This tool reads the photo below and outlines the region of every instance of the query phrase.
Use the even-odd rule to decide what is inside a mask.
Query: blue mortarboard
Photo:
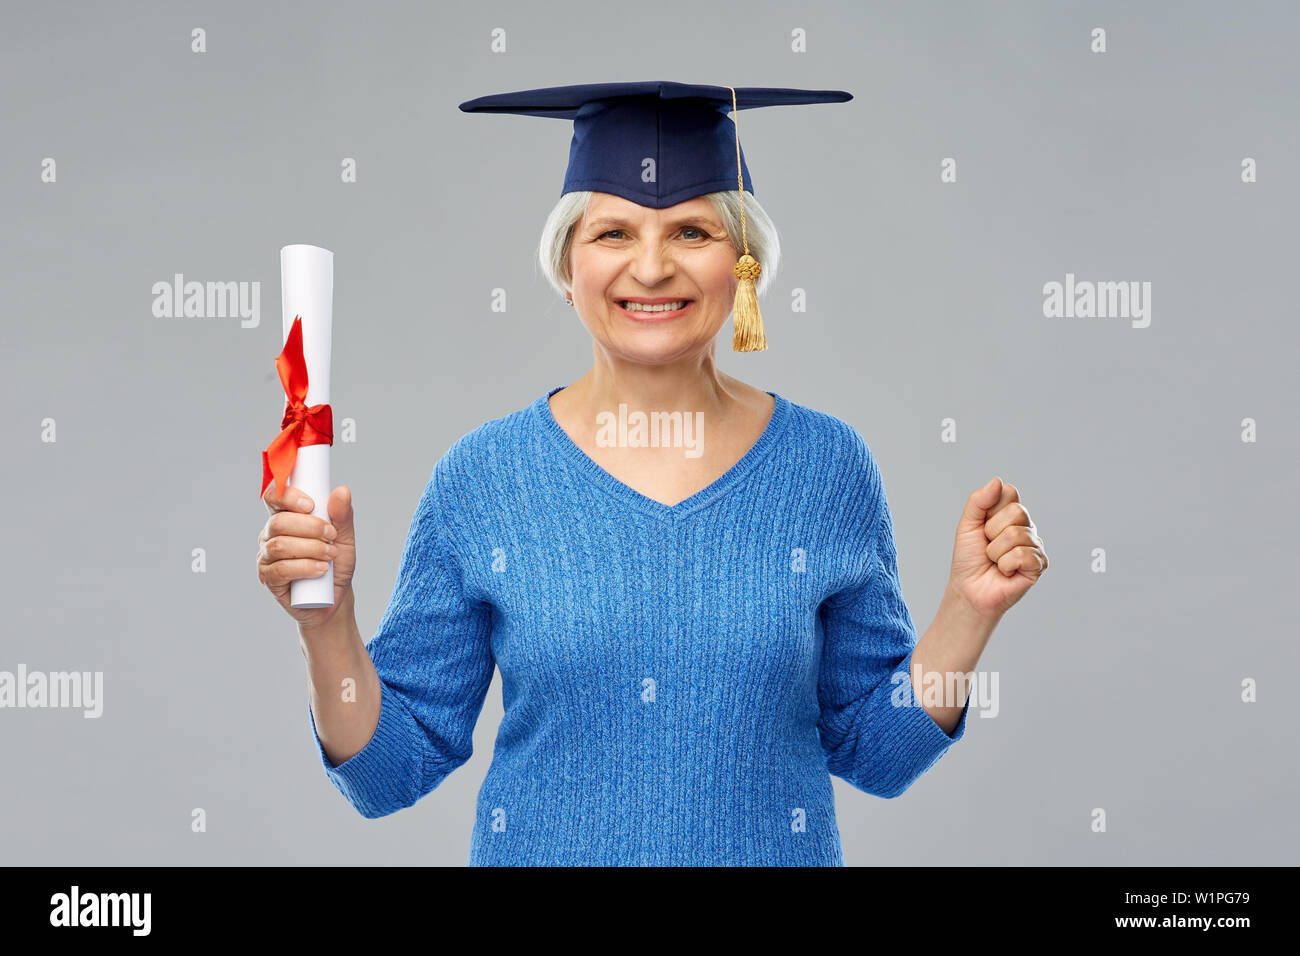
[[[484,96],[459,104],[463,112],[498,113],[558,118],[574,121],[570,155],[561,195],[586,189],[617,195],[643,206],[665,208],[708,193],[736,189],[743,181],[743,189],[754,193],[735,122],[726,115],[733,110],[771,106],[845,102],[853,97],[846,91],[697,85],[660,81],[559,86]],[[734,270],[740,280],[735,307],[735,349],[742,352],[767,348],[752,282],[762,270],[749,254],[742,211],[742,240],[745,250]]]
[[[652,208],[665,208],[706,193],[734,189],[738,183],[737,166],[738,130],[726,115],[732,110],[733,88],[657,81],[574,85],[489,95],[459,105],[461,111],[551,117],[574,121],[569,161],[561,194],[582,190],[606,192]],[[734,89],[735,109],[848,101],[853,97],[845,91],[739,87]],[[754,192],[742,149],[739,163],[746,191]]]

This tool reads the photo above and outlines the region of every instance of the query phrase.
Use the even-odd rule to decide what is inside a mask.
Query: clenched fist
[[[271,514],[260,534],[257,564],[258,578],[285,609],[300,625],[316,627],[329,621],[350,589],[355,567],[355,536],[350,488],[340,485],[331,493],[327,506],[330,521],[311,515],[315,503],[298,488],[287,484],[283,501],[277,497],[276,483],[272,482],[262,498]],[[332,608],[294,608],[291,604],[291,582],[297,579],[317,577],[326,572],[332,560],[335,598]]]
[[[948,588],[963,598],[979,613],[997,618],[1017,602],[1039,578],[1049,564],[1043,543],[1014,486],[996,477],[970,495],[958,524]]]

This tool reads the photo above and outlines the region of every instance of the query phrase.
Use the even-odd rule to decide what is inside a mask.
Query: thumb
[[[327,503],[327,509],[330,520],[337,532],[337,539],[351,543],[354,539],[353,509],[350,489],[346,486],[338,486],[331,493]]]
[[[982,531],[991,511],[995,509],[1002,496],[1003,484],[999,476],[995,476],[985,485],[971,493],[967,500],[957,529],[959,535],[977,530]]]

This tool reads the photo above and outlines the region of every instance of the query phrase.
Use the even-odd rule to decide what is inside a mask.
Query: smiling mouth
[[[625,315],[631,318],[642,321],[652,321],[678,317],[686,312],[695,300],[681,299],[652,305],[633,302],[629,300],[616,300],[620,310]]]

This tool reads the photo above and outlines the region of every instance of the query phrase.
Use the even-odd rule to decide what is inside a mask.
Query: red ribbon
[[[277,484],[277,494],[282,498],[296,460],[298,447],[333,443],[332,409],[326,402],[309,407],[305,403],[308,386],[308,373],[303,352],[300,316],[295,316],[291,329],[276,364],[287,399],[280,432],[262,453],[263,473],[261,497],[273,479]]]

